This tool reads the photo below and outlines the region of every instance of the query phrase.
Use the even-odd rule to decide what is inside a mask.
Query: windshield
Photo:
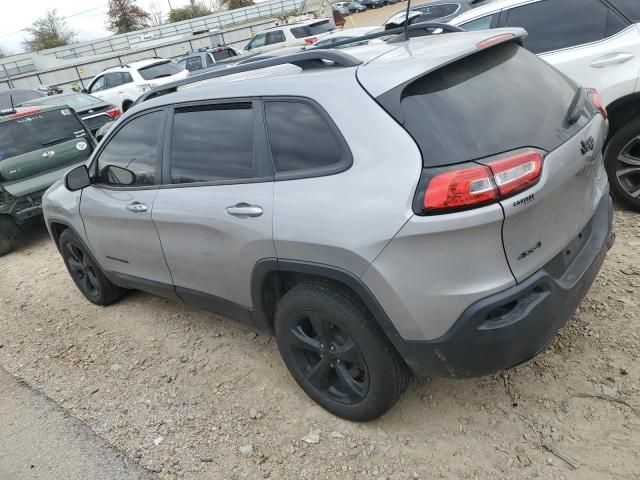
[[[38,112],[11,120],[0,123],[0,161],[26,153],[39,150],[58,143],[75,138],[87,137],[87,133],[79,121],[68,108],[53,110],[45,112]]]
[[[93,106],[103,101],[90,95],[77,94],[75,95],[57,95],[45,97],[25,102],[20,106],[49,105],[65,105],[77,110],[82,110]]]
[[[170,61],[166,61],[168,62],[159,63],[138,69],[139,74],[146,80],[151,80],[155,79],[174,75],[179,73],[183,71],[182,67],[175,63]]]

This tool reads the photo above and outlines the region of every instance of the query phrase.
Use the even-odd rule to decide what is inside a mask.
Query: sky
[[[22,44],[25,34],[22,29],[29,27],[36,19],[44,15],[49,8],[56,8],[60,16],[66,17],[67,26],[76,33],[77,41],[84,41],[111,35],[105,28],[106,13],[109,0],[0,0],[0,49],[8,53],[19,53],[24,51]],[[174,9],[189,4],[189,0],[137,0],[137,4],[148,11],[151,5],[155,3],[165,15],[169,10],[169,1]]]

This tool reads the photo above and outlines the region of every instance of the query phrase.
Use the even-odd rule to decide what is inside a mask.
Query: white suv
[[[297,23],[272,27],[262,31],[254,36],[250,42],[245,46],[244,51],[256,53],[270,51],[286,47],[311,45],[316,41],[318,35],[332,31],[336,29],[333,19],[326,18],[322,19],[315,19]]]
[[[598,89],[609,115],[610,129],[605,155],[605,162],[612,190],[619,199],[634,209],[640,209],[640,99],[637,95],[640,70],[640,0],[499,0],[468,11],[449,22],[466,30],[479,30],[497,27],[524,27],[529,34],[523,45],[527,48],[574,79],[578,84]]]
[[[125,65],[108,69],[96,76],[84,92],[92,95],[119,107],[124,112],[133,104],[138,97],[150,89],[165,83],[188,77],[188,71],[173,61],[165,59],[154,58],[135,62]]]

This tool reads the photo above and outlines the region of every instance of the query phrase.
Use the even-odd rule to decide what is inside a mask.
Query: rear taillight
[[[309,37],[304,39],[305,43],[310,45],[316,42],[317,40],[317,38],[315,37]]]
[[[534,150],[524,150],[470,164],[449,168],[435,172],[435,174],[426,169],[414,203],[416,214],[434,214],[475,208],[496,202],[530,188],[538,182],[541,176],[543,158],[541,152]]]
[[[596,89],[592,88],[586,88],[587,91],[592,102],[594,106],[598,109],[605,119],[608,119],[608,113],[602,101],[602,99],[599,93]]]
[[[106,112],[111,118],[115,119],[121,115],[121,112],[119,108],[116,107],[111,109]]]

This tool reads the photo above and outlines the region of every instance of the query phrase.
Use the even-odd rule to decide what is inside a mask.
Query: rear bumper
[[[462,377],[473,377],[485,375],[526,362],[543,350],[555,334],[573,314],[593,283],[613,242],[612,226],[613,208],[610,196],[606,195],[602,200],[593,218],[577,238],[543,268],[518,285],[476,302],[468,308],[445,335],[432,341],[405,341],[399,349],[406,362],[416,373],[431,376]]]

